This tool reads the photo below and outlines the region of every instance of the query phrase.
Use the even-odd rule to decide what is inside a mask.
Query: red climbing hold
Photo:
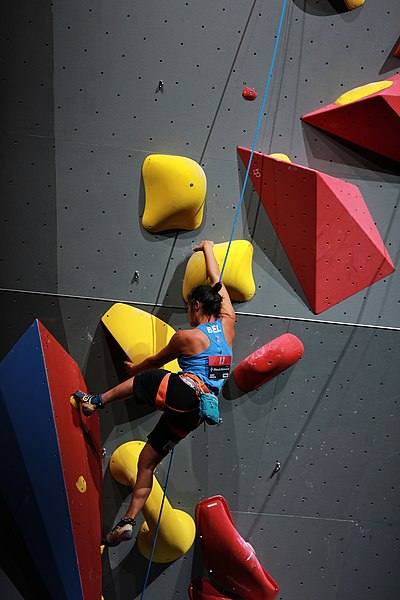
[[[258,388],[283,371],[288,368],[300,359],[304,352],[304,347],[301,341],[294,335],[288,333],[280,336],[274,339],[255,351],[242,361],[235,369],[233,374],[235,381],[239,388],[245,391],[250,391]]]
[[[243,98],[247,100],[252,100],[256,99],[257,95],[256,91],[254,89],[247,87],[243,89],[242,94]]]
[[[394,266],[359,189],[354,185],[309,168],[255,152],[251,163],[250,176],[296,275],[314,312],[318,314],[387,276],[394,271]],[[251,154],[250,149],[238,147],[238,151],[246,167]]]
[[[213,579],[212,585],[205,582],[202,595],[192,595],[193,600],[225,599],[225,595],[243,600],[273,600],[279,589],[278,585],[260,563],[251,545],[242,538],[237,530],[224,497],[217,495],[201,501],[196,505],[196,522],[205,564]],[[217,596],[218,588],[222,592]]]
[[[210,580],[204,577],[195,579],[189,586],[189,594],[190,600],[230,600],[229,597],[223,594],[217,589],[214,586]]]

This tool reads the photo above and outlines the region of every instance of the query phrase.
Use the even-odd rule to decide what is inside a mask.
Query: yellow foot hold
[[[71,395],[70,398],[70,403],[74,408],[79,409],[78,403],[74,397],[74,396]]]
[[[278,160],[284,161],[285,162],[290,163],[292,162],[286,154],[280,153],[273,153],[275,154],[270,154],[269,156]]]
[[[194,230],[199,227],[202,221],[206,191],[206,176],[200,165],[191,159],[186,157],[156,154],[146,157],[142,167],[142,172],[145,190],[145,208],[142,220],[143,227],[150,231],[155,233],[172,229]]]
[[[165,498],[153,561],[159,563],[167,563],[178,559],[190,549],[195,539],[195,523],[191,516],[183,511],[173,508],[166,497]],[[151,493],[142,510],[145,520],[138,534],[138,546],[142,555],[149,560],[163,496],[163,491],[156,478],[153,476],[153,485]],[[123,444],[112,454],[110,462],[110,471],[114,478],[123,485],[136,482],[137,472],[137,464],[140,453],[145,444],[139,440]]]
[[[87,489],[87,484],[85,478],[82,476],[80,476],[76,482],[76,486],[80,493],[85,493]]]
[[[247,301],[251,299],[255,292],[255,285],[252,273],[252,267],[253,247],[251,243],[245,240],[237,240],[232,242],[230,249],[223,276],[223,281],[226,286],[232,300],[241,301]],[[204,254],[201,252],[196,252],[190,258],[187,264],[183,284],[182,296],[186,302],[190,291],[199,285],[208,284]],[[222,268],[228,246],[228,242],[214,244],[214,254],[220,269]]]

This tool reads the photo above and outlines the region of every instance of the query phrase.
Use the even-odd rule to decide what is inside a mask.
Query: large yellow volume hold
[[[173,328],[155,316],[138,308],[121,303],[116,303],[103,315],[102,321],[117,342],[132,362],[136,364],[148,357],[157,353],[166,346],[175,332]],[[166,369],[177,373],[180,369],[176,359],[165,365]]]
[[[383,90],[388,88],[393,85],[393,81],[386,80],[379,82],[374,82],[361,86],[352,89],[346,92],[339,97],[333,104],[340,105],[345,105],[351,103]]]
[[[229,252],[223,275],[223,281],[232,300],[241,301],[247,301],[251,299],[255,292],[255,285],[252,273],[252,268],[253,246],[249,241],[243,240],[237,240],[232,242]],[[210,283],[207,277],[205,260],[203,252],[196,252],[190,258],[187,264],[183,284],[182,296],[186,302],[190,291],[199,285],[208,284]],[[215,257],[221,271],[228,246],[228,242],[223,243],[215,244],[213,248]]]
[[[189,550],[194,542],[196,529],[193,518],[182,510],[174,509],[165,497],[153,559],[154,562],[161,563],[171,562],[179,558]],[[139,455],[144,445],[143,441],[133,441],[124,444],[117,448],[111,456],[110,465],[110,471],[113,477],[120,483],[131,487],[135,484],[137,475],[137,466]],[[138,534],[138,544],[139,550],[143,556],[149,560],[163,496],[163,490],[154,476],[152,490],[142,510],[145,520]]]
[[[143,227],[152,232],[159,232],[174,229],[193,230],[199,227],[202,222],[206,192],[206,176],[200,165],[193,160],[186,157],[155,154],[147,157],[143,163],[142,170],[145,192],[145,208],[142,220]]]

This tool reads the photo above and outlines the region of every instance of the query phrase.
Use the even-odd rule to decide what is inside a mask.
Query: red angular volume
[[[101,585],[101,557],[100,553],[101,531],[102,461],[99,417],[95,415],[89,419],[82,419],[79,409],[72,406],[69,401],[70,394],[77,389],[87,390],[86,386],[77,364],[42,324],[38,322],[47,374],[47,379],[60,451],[66,493],[69,505],[71,524],[74,537],[79,570],[85,600],[97,599]]]
[[[380,84],[369,84],[346,94],[351,99],[350,93],[365,89],[365,95],[361,98],[362,92],[354,95],[355,100],[339,103],[340,99],[324,107],[301,117],[302,120],[327,132],[382,155],[393,160],[400,162],[400,75],[396,75],[386,80],[390,87],[371,93],[375,86]]]
[[[201,585],[202,594],[193,595],[193,599],[206,600],[216,598],[223,600],[226,595],[245,600],[273,600],[279,589],[278,585],[260,563],[252,546],[241,537],[237,530],[224,497],[217,495],[201,501],[196,505],[196,522],[205,564],[215,581],[211,585],[207,580]],[[224,595],[217,596],[219,587]]]
[[[3,476],[0,480],[0,494],[14,517],[50,599],[100,600],[102,580],[100,547],[101,539],[101,509],[102,463],[99,418],[95,414],[89,419],[82,419],[79,409],[70,404],[70,394],[77,389],[87,390],[77,364],[40,322],[35,320],[0,363],[0,450],[3,456],[11,456],[12,460],[4,461]]]
[[[383,278],[394,271],[394,266],[365,203],[357,186],[308,168],[255,152],[253,156],[250,172],[251,178],[313,311],[318,314]],[[250,149],[238,147],[238,151],[246,167],[250,156]]]

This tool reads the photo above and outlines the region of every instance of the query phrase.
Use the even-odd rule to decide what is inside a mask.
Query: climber
[[[210,392],[216,395],[220,392],[228,376],[232,358],[235,322],[235,313],[225,286],[220,279],[220,271],[214,255],[213,242],[206,240],[195,246],[194,251],[203,251],[210,285],[201,285],[193,289],[188,298],[187,306],[189,323],[193,329],[177,331],[163,350],[137,364],[126,360],[125,367],[130,378],[107,392],[98,395],[86,394],[78,390],[72,395],[81,403],[83,415],[90,416],[96,410],[112,402],[133,397],[136,402],[150,405],[164,412],[150,435],[139,457],[136,483],[132,486],[132,495],[129,507],[124,516],[106,536],[103,543],[108,546],[116,546],[121,542],[132,538],[135,518],[145,503],[151,491],[154,469],[178,442],[200,425],[202,421],[199,415],[199,392]],[[181,371],[177,373],[170,373],[160,367],[174,359],[178,360]]]

